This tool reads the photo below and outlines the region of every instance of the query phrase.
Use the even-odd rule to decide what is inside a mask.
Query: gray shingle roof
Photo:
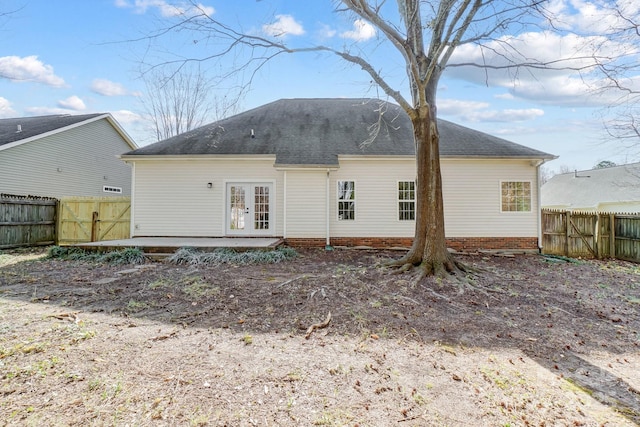
[[[55,115],[14,118],[0,119],[0,146],[26,139],[52,131],[103,115],[101,112],[97,114],[73,115]],[[20,125],[21,131],[17,130]]]
[[[541,206],[546,207],[567,207],[573,209],[595,209],[602,203],[614,203],[640,201],[640,162],[619,166],[560,174],[554,176],[541,187]]]
[[[338,155],[376,155],[380,156],[411,155],[415,153],[410,119],[398,105],[374,99],[282,99],[136,150],[123,156],[161,155],[252,154],[275,154],[277,165],[338,165]],[[441,136],[440,151],[442,157],[478,157],[552,159],[554,156],[443,120],[438,121]]]

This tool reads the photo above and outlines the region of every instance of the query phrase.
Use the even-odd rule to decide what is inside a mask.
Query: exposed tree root
[[[439,260],[424,260],[422,254],[415,250],[411,250],[404,256],[395,260],[390,260],[382,264],[383,266],[391,269],[392,274],[404,274],[410,272],[415,275],[412,281],[414,286],[422,284],[425,279],[429,277],[434,277],[439,280],[449,283],[458,287],[458,294],[462,294],[468,290],[477,291],[489,297],[488,290],[476,285],[474,278],[480,274],[481,270],[465,263],[457,259],[451,254]],[[437,294],[439,298],[443,296]]]

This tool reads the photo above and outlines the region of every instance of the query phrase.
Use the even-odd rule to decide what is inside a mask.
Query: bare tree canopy
[[[596,84],[596,93],[605,93],[608,100],[608,106],[603,113],[605,126],[609,136],[619,140],[628,140],[628,147],[640,146],[640,3],[633,0],[619,0],[614,2],[604,1],[596,3],[601,7],[602,19],[590,27],[590,31],[600,33],[609,40],[614,41],[618,47],[614,60],[599,64],[598,69],[602,77]]]
[[[142,101],[152,125],[156,140],[162,140],[193,129],[207,122],[218,120],[236,112],[238,103],[238,97],[227,97],[223,95],[216,95],[214,80],[208,77],[198,64],[184,64],[169,66],[160,66],[152,68],[142,75],[146,86],[146,93]]]
[[[447,251],[445,239],[436,96],[440,79],[445,69],[483,68],[487,82],[494,78],[518,79],[520,75],[538,70],[570,70],[575,73],[590,73],[597,65],[604,66],[613,59],[608,54],[611,50],[606,39],[585,37],[585,47],[552,57],[535,58],[532,53],[525,51],[528,29],[544,30],[550,36],[556,32],[567,32],[554,21],[558,3],[546,0],[340,0],[325,3],[338,14],[354,22],[354,26],[374,36],[370,43],[334,41],[312,45],[303,45],[285,36],[295,28],[282,26],[282,15],[275,15],[280,21],[264,23],[260,31],[246,30],[230,16],[220,16],[192,1],[190,10],[184,10],[179,21],[161,29],[146,38],[161,43],[163,36],[188,34],[194,47],[192,57],[181,51],[167,62],[178,64],[207,61],[217,64],[233,64],[219,76],[239,79],[241,88],[250,85],[257,73],[271,61],[288,54],[315,54],[322,58],[334,56],[361,69],[383,94],[401,106],[411,119],[416,147],[417,187],[416,224],[415,235],[411,251],[397,263],[403,270],[419,265],[423,274],[447,275],[463,268]],[[238,13],[247,5],[238,3]]]

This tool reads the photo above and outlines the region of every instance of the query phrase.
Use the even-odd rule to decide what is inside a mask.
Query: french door
[[[262,235],[272,235],[274,230],[273,217],[273,184],[269,183],[227,183],[226,188],[226,210],[227,214],[226,223],[226,233],[233,235],[241,235],[245,236]]]

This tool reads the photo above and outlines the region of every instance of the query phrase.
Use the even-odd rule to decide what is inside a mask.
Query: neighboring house
[[[625,165],[560,174],[554,176],[541,187],[542,208],[575,211],[636,213],[640,212],[640,163]]]
[[[416,172],[413,135],[409,118],[399,106],[377,100],[349,99],[283,99],[125,154],[121,159],[133,165],[132,216],[132,237],[153,236],[271,236],[284,238],[291,245],[338,245],[405,246],[411,244],[415,226],[415,181]],[[537,248],[539,231],[538,166],[554,156],[442,120],[439,124],[446,230],[449,245],[454,248]]]
[[[110,114],[87,114],[85,115],[57,115],[0,119],[0,193],[20,195],[46,196],[59,198],[63,196],[100,196],[131,195],[131,168],[118,159],[119,155],[138,147]]]

